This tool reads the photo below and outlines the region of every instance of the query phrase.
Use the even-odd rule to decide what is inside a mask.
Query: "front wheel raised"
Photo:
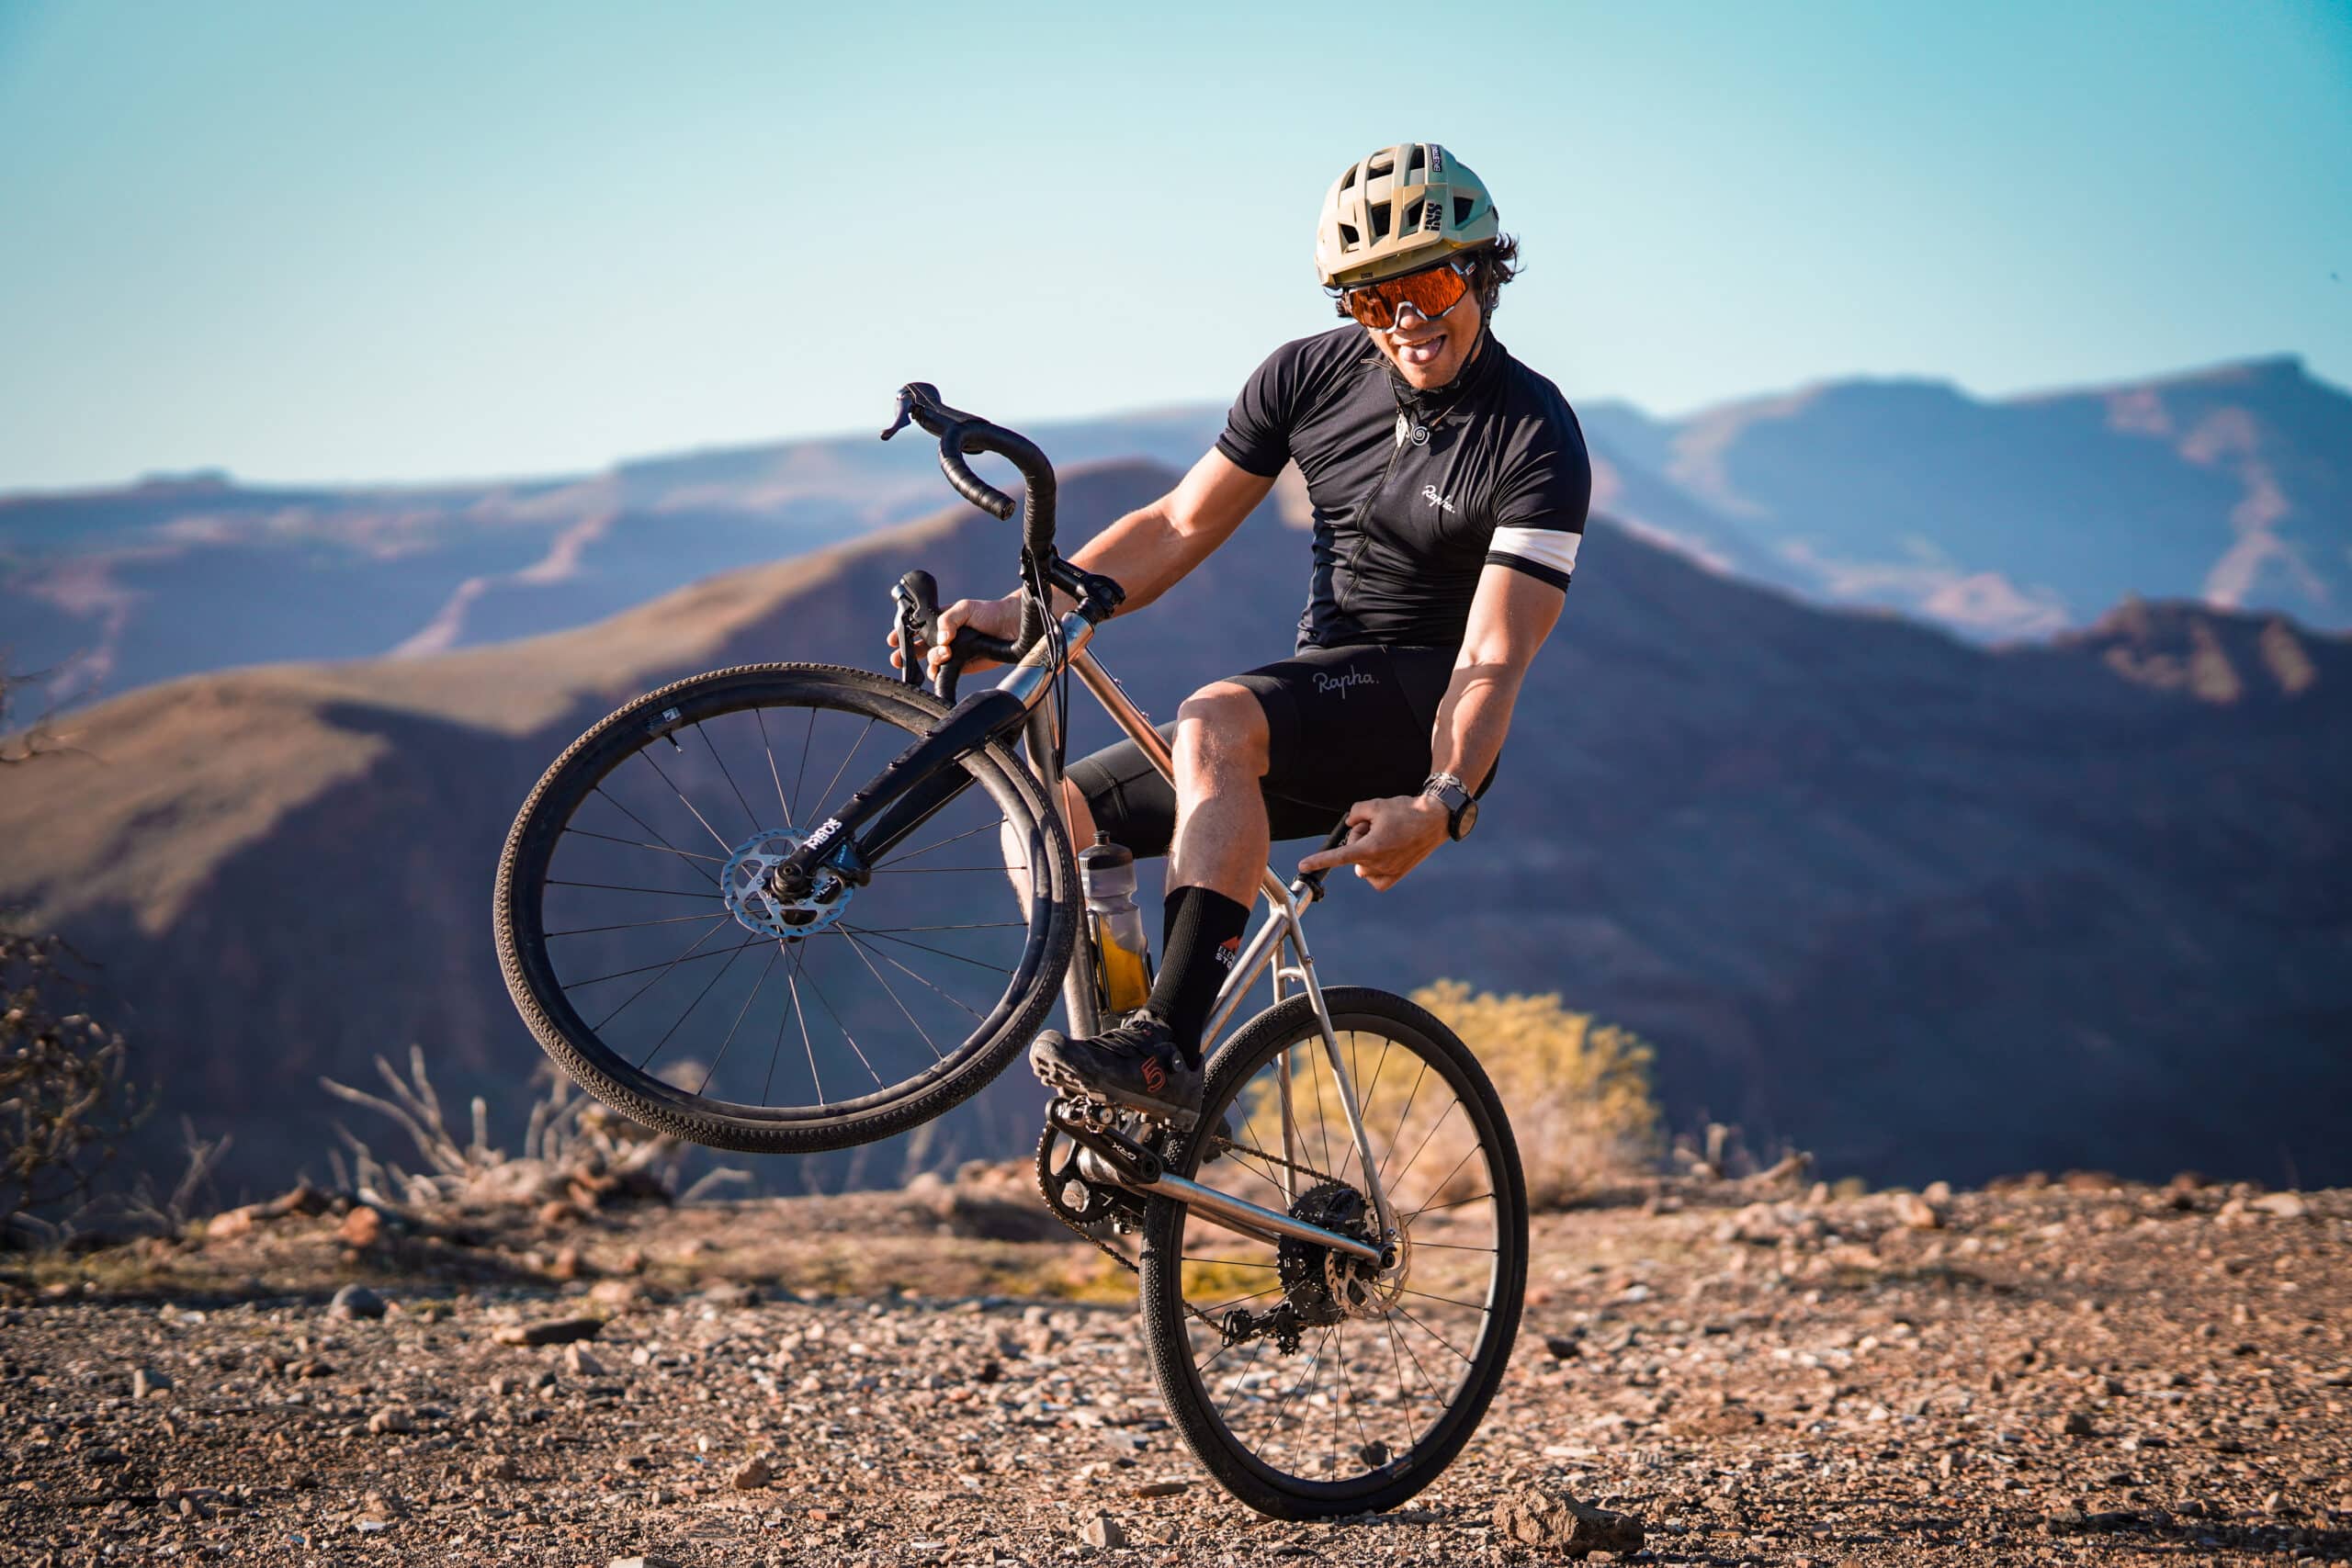
[[[634,701],[592,728],[547,771],[517,816],[499,867],[493,918],[502,966],[517,1008],[546,1052],[589,1092],[636,1122],[706,1145],[753,1153],[810,1153],[887,1137],[948,1111],[988,1083],[1030,1039],[1057,997],[1075,932],[1076,873],[1065,838],[1031,772],[999,745],[974,751],[959,764],[970,785],[876,863],[866,884],[786,904],[773,896],[766,874],[857,786],[945,714],[927,693],[864,671],[772,663],[686,679]]]
[[[1436,1017],[1402,997],[1351,987],[1324,993],[1396,1231],[1384,1235],[1312,1006],[1295,996],[1261,1013],[1220,1049],[1209,1066],[1202,1121],[1171,1162],[1180,1176],[1391,1250],[1393,1266],[1377,1269],[1317,1247],[1242,1236],[1172,1199],[1153,1198],[1145,1215],[1142,1295],[1149,1358],[1170,1415],[1194,1455],[1235,1496],[1260,1512],[1284,1518],[1329,1517],[1395,1507],[1430,1483],[1473,1435],[1498,1387],[1519,1325],[1526,1278],[1527,1201],[1516,1146],[1497,1092],[1466,1046]]]

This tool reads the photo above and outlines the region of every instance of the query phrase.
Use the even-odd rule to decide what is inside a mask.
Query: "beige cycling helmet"
[[[1496,240],[1499,224],[1491,198],[1478,176],[1436,143],[1409,142],[1382,148],[1348,167],[1325,197],[1317,230],[1317,262],[1320,280],[1326,288],[1348,288],[1400,275]]]

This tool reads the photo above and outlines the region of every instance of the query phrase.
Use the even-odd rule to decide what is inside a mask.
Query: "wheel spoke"
[[[651,1061],[666,1044],[717,985],[732,967],[736,958],[752,943],[747,943],[731,951],[725,964],[721,965],[674,1021],[637,1066],[640,1072],[648,1070]]]
[[[851,941],[851,949],[859,958],[924,1043],[937,1061],[944,1061],[944,1057],[930,1036],[887,980],[875,966],[864,945]]]
[[[659,961],[586,979],[565,984],[562,988],[567,992],[612,979],[645,973],[650,970],[668,968],[741,951],[745,947],[755,946],[767,938],[755,937],[736,948],[720,949],[672,960],[665,963]],[[690,917],[694,919],[707,919],[712,917]],[[718,917],[722,921],[727,917]]]
[[[877,1088],[887,1087],[839,1015],[831,1007],[813,975],[809,974],[804,964],[800,977],[807,982],[819,1001],[840,1030],[853,1051],[873,1077]]]
[[[779,772],[764,723],[764,709],[756,706],[752,709],[761,735],[763,748],[784,816],[786,828],[790,829],[794,826],[791,809],[781,783]],[[811,708],[811,726],[815,711]]]
[[[707,749],[744,811],[754,833],[761,830],[760,819],[752,811],[700,720],[694,726],[704,740]]]
[[[773,947],[767,963],[735,1018],[718,1052],[695,1092],[698,1097],[704,1094],[765,983],[786,949],[786,943],[777,941]]]
[[[601,1034],[605,1026],[669,973],[689,958],[725,926],[729,923],[729,918],[722,914],[714,918],[712,926],[687,949],[670,961],[656,974],[604,1018],[591,1027],[593,1032]]]
[[[651,920],[627,922],[586,928],[576,928],[541,933],[544,940],[552,940],[556,938],[646,928],[676,923],[684,923],[713,919],[707,912],[662,918]]]
[[[820,793],[820,799],[831,799],[833,790],[849,763],[853,760],[876,720],[868,716],[865,728],[860,731],[852,747],[837,766],[835,773]]]
[[[908,976],[978,1020],[984,1016],[891,955],[876,949],[874,954]],[[854,947],[864,949],[854,931],[843,930],[842,933]]]
[[[645,760],[657,774],[718,844],[731,855],[734,848],[717,830],[669,777],[653,755],[649,746],[639,750],[636,755]]]
[[[567,824],[562,832],[628,846],[661,851],[690,860],[715,864],[724,864],[722,857],[684,851],[664,843],[653,843],[622,838],[576,827]]]
[[[792,964],[787,971],[787,984],[791,990],[793,1017],[797,1020],[820,1105],[830,1104],[823,1090],[808,1028],[805,1009],[799,998],[797,980],[804,969],[806,950],[805,944],[794,950]],[[766,1090],[763,1086],[763,1104]]]
[[[881,935],[884,940],[989,970],[1010,977],[1014,971],[1003,966],[989,964],[978,960],[897,936],[852,926],[843,919],[831,929],[850,936]]]
[[[903,869],[899,863],[913,859],[932,851],[972,837],[982,832],[995,830],[1000,825],[995,822],[985,822],[978,827],[933,841],[915,850],[902,852],[875,867],[878,871],[886,868]]]
[[[564,886],[600,890],[621,891],[663,897],[685,897],[707,899],[718,898],[721,896],[712,889],[692,890],[666,889],[548,878],[546,885],[552,886]]]

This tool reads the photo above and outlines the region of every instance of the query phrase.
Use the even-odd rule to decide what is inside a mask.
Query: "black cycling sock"
[[[1218,992],[1233,967],[1249,919],[1250,908],[1205,887],[1182,886],[1169,892],[1164,906],[1163,961],[1153,986],[1148,1006],[1166,1021],[1188,1066],[1201,1066],[1201,1037]]]

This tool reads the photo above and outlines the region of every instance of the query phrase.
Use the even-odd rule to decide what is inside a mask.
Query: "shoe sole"
[[[1083,1082],[1060,1066],[1038,1061],[1032,1057],[1032,1071],[1046,1087],[1073,1098],[1098,1099],[1164,1122],[1180,1131],[1191,1131],[1198,1122],[1198,1112],[1144,1094],[1103,1088]]]

